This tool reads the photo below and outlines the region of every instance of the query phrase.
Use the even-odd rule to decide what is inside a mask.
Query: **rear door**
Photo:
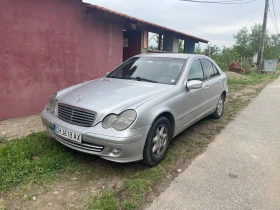
[[[210,111],[216,108],[219,99],[221,94],[222,86],[222,80],[221,80],[219,71],[216,68],[211,61],[205,58],[201,58],[200,61],[201,61],[205,77],[205,84],[204,88],[207,92],[207,97],[205,98],[205,102],[207,109],[207,111]]]

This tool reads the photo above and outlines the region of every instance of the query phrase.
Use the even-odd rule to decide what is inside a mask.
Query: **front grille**
[[[96,113],[92,111],[76,107],[64,104],[59,103],[58,106],[58,118],[64,121],[72,124],[81,126],[85,127],[89,127],[92,126],[96,116]]]

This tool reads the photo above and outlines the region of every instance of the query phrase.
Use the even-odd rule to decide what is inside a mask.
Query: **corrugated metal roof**
[[[200,42],[206,43],[210,42],[209,41],[198,37],[187,34],[182,32],[165,27],[160,25],[149,22],[144,20],[127,15],[122,13],[111,10],[107,8],[106,8],[96,5],[86,3],[87,7],[93,8],[98,10],[107,12],[114,15],[125,18],[132,21],[141,23],[146,25],[150,27],[155,27],[153,28],[161,29],[168,32],[173,32],[171,33],[177,34],[184,37],[191,38]]]

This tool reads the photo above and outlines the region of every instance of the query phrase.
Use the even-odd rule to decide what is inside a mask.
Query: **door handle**
[[[204,87],[205,90],[209,89],[209,85],[208,85]]]

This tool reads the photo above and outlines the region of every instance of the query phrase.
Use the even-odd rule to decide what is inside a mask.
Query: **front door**
[[[205,98],[207,97],[208,93],[208,88],[207,90],[206,85],[203,81],[203,85],[201,89],[196,89],[188,90],[184,87],[185,88],[182,94],[180,95],[181,99],[181,104],[178,110],[176,110],[180,112],[178,122],[178,126],[179,132],[183,130],[191,123],[199,118],[203,115],[204,115],[207,110],[207,107],[205,103]],[[194,59],[196,60],[193,60],[186,79],[186,83],[189,81],[193,80],[197,80],[204,81],[204,75],[201,63],[199,59]]]

